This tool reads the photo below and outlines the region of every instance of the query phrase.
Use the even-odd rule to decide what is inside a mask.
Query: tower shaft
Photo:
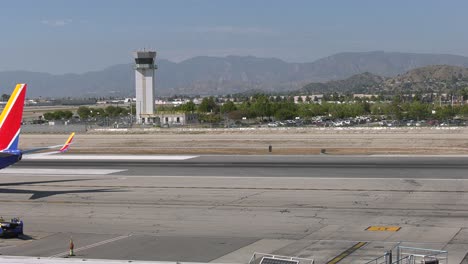
[[[155,63],[156,52],[152,51],[138,51],[134,53],[135,61],[135,78],[136,100],[136,118],[137,123],[141,124],[146,123],[154,123],[155,111],[154,112],[155,104],[155,98],[154,94],[155,82],[155,71],[157,67]]]

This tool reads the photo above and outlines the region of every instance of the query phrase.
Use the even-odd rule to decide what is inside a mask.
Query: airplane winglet
[[[59,151],[62,152],[66,152],[69,148],[72,143],[73,137],[74,139],[75,132],[71,133],[69,137],[65,143]]]

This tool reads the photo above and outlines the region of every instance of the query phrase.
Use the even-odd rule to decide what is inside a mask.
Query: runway
[[[7,218],[17,216],[24,219],[26,236],[21,239],[0,240],[0,254],[51,257],[62,257],[66,255],[69,238],[73,236],[78,258],[92,258],[229,263],[247,263],[254,252],[260,252],[314,258],[316,263],[325,263],[359,242],[367,242],[339,263],[363,263],[382,254],[400,242],[404,245],[449,251],[449,263],[461,263],[468,250],[468,199],[467,157],[446,157],[322,156],[194,156],[180,158],[157,157],[135,160],[109,157],[99,160],[63,155],[71,158],[57,160],[40,158],[25,159],[16,166],[0,171],[0,201],[1,215]],[[370,226],[399,226],[399,231],[368,231]]]
[[[132,176],[136,175],[143,176],[218,176],[253,177],[333,177],[354,178],[358,177],[373,178],[438,178],[463,179],[468,178],[468,156],[338,156],[326,155],[304,156],[220,156],[123,156],[69,155],[57,156],[52,159],[48,156],[41,156],[31,158],[27,157],[20,163],[15,168],[47,168],[56,169],[60,168],[75,169],[90,168],[94,169],[111,168],[121,170],[120,174]],[[135,157],[142,157],[136,160]]]

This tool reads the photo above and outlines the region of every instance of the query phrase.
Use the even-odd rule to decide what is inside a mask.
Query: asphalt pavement
[[[397,245],[438,250],[449,252],[448,264],[461,263],[468,252],[468,200],[467,157],[461,156],[284,156],[152,156],[111,157],[63,155],[59,156],[27,158],[13,167],[0,171],[0,207],[5,218],[20,216],[25,222],[25,236],[19,239],[0,240],[0,255],[34,256],[62,258],[67,255],[70,237],[74,240],[77,258],[184,261],[223,263],[247,263],[255,252],[269,253],[315,259],[315,263],[364,263],[383,254]]]
[[[87,168],[110,168],[124,170],[121,174],[148,176],[160,176],[164,175],[171,176],[242,176],[249,177],[253,174],[257,177],[335,177],[354,178],[358,177],[371,178],[431,178],[464,179],[468,178],[468,156],[337,156],[327,155],[305,156],[243,156],[239,155],[229,156],[191,156],[183,160],[177,159],[169,160],[166,155],[164,159],[131,159],[119,158],[119,160],[87,155],[94,158],[82,159],[78,156],[71,156],[72,159],[26,159],[13,167],[20,168],[68,168],[72,169]]]

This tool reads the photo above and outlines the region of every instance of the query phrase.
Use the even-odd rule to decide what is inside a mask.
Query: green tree
[[[237,105],[238,110],[239,110],[245,115],[242,117],[247,117],[249,118],[256,117],[256,116],[252,109],[252,103],[250,101],[246,101],[239,105]]]
[[[107,116],[113,117],[118,116],[119,110],[117,107],[111,105],[109,106],[108,106],[104,109],[104,113],[105,112]]]
[[[214,99],[214,97],[204,97],[202,101],[198,108],[198,112],[205,113],[212,112],[217,113],[219,110],[219,108]]]
[[[362,106],[363,112],[363,114],[370,114],[371,110],[370,109],[371,105],[367,102],[363,101],[365,102],[357,103]]]
[[[47,112],[43,114],[44,119],[47,120],[55,120],[55,116],[54,113],[50,112]]]
[[[63,110],[63,117],[61,118],[67,119],[71,119],[73,116],[73,112],[69,110],[65,110],[64,112]]]
[[[44,119],[49,120],[57,120],[68,119],[72,118],[73,114],[71,111],[67,110],[63,111],[59,110],[57,111],[44,113]]]
[[[329,111],[329,112],[333,117],[337,118],[341,118],[354,117],[359,116],[365,114],[364,105],[362,104],[330,104]]]
[[[450,105],[445,105],[447,106],[440,106],[435,108],[435,113],[434,117],[439,120],[446,120],[452,118],[456,115],[455,109]],[[463,106],[460,110],[460,112],[464,114],[463,112],[465,111],[464,108],[466,108],[467,112],[465,113],[468,113],[468,107]]]
[[[221,112],[224,113],[229,113],[233,111],[237,110],[237,108],[235,104],[231,101],[230,100],[226,102],[221,106]]]
[[[183,104],[179,106],[179,110],[184,112],[187,113],[191,113],[195,111],[196,110],[196,106],[194,102],[193,101],[189,101],[189,102]]]
[[[394,113],[393,105],[389,103],[377,103],[370,106],[370,114],[375,115],[381,115],[392,116]]]
[[[339,97],[338,93],[334,92],[332,95],[332,96],[331,100],[336,102],[337,101],[341,100],[340,99],[340,95]]]
[[[272,107],[272,112],[274,116],[277,120],[281,120],[290,119],[295,117],[298,116],[298,106],[294,103],[290,101],[284,101],[286,102],[275,103]]]
[[[229,112],[228,113],[227,115],[229,119],[236,120],[241,120],[243,116],[244,117],[246,117],[248,116],[248,112],[247,114],[244,110],[237,110]]]
[[[417,101],[421,102],[422,100],[422,94],[419,90],[413,97],[412,99],[413,101]]]
[[[393,98],[391,106],[391,114],[393,118],[398,120],[402,119],[403,115],[402,110],[400,105],[402,102],[402,96],[400,95],[395,95]]]
[[[93,111],[93,116],[96,117],[102,117],[100,118],[108,116],[104,108],[94,108]]]
[[[325,111],[324,107],[321,106],[323,105],[313,103],[311,104],[300,104],[298,107],[298,116],[302,117],[303,118],[308,118],[312,117],[325,115]]]
[[[64,115],[65,115],[64,111],[58,110],[54,112],[53,113],[55,117],[55,120],[63,119]]]
[[[77,113],[81,120],[82,119],[86,119],[90,117],[91,113],[90,108],[85,106],[80,106],[77,111]]]
[[[200,113],[198,119],[202,122],[211,123],[211,124],[215,123],[219,123],[221,121],[221,117],[219,115],[210,113]]]
[[[408,105],[408,109],[407,110],[408,118],[412,119],[421,120],[427,118],[431,113],[431,109],[429,105],[427,104],[422,103],[418,101],[414,101],[414,102]]]
[[[280,109],[275,112],[275,118],[278,120],[282,120],[293,119],[296,115],[296,113],[290,109]]]
[[[127,115],[128,113],[128,109],[123,107],[115,106],[109,106],[104,109],[104,115],[107,116],[111,117],[115,117],[123,115]]]
[[[272,110],[271,103],[268,97],[264,95],[258,95],[254,98],[255,102],[252,103],[251,110],[252,111],[254,116],[261,117],[262,121],[265,117],[270,117],[272,114]]]

